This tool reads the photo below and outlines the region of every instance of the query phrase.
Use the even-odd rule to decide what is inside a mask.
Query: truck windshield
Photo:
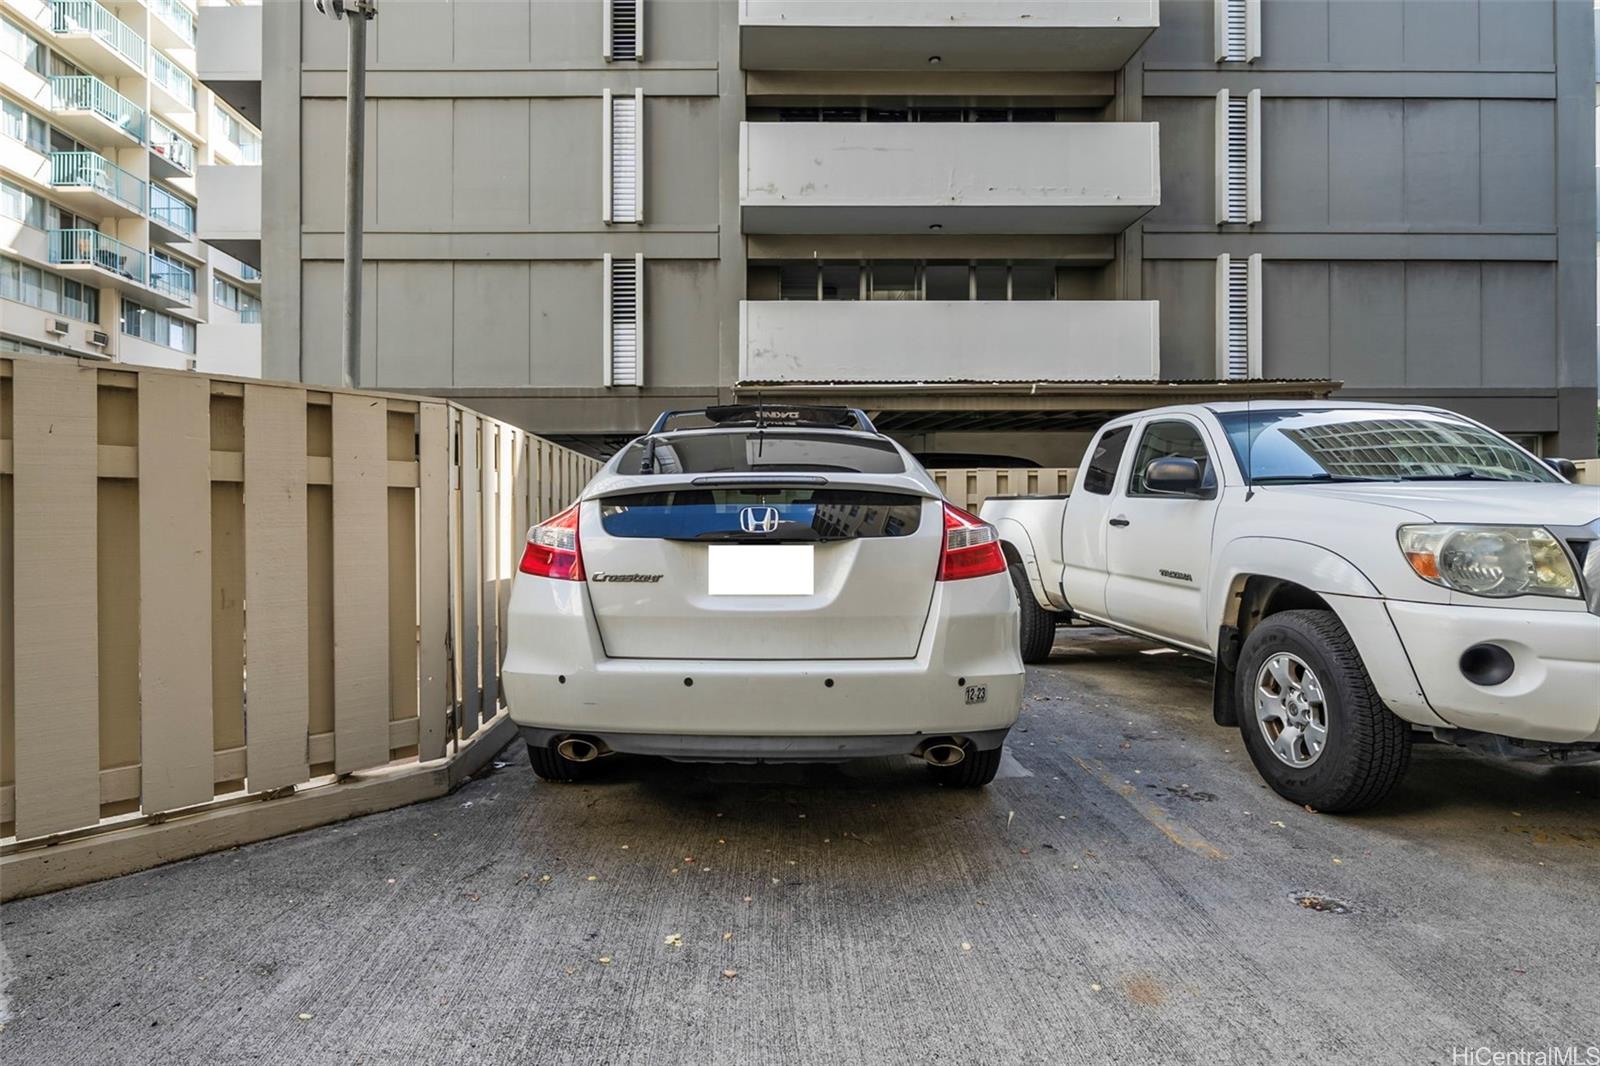
[[[1556,482],[1561,480],[1544,464],[1504,438],[1486,428],[1443,414],[1422,411],[1349,408],[1276,409],[1218,413],[1238,462],[1254,484],[1371,481],[1485,481]]]

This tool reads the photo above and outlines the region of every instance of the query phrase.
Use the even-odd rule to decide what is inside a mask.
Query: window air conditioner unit
[[[104,348],[109,345],[109,333],[102,331],[94,330],[88,332],[88,343],[95,346]]]
[[[198,366],[198,360],[192,357],[185,360],[185,369],[189,371],[196,371]]]
[[[59,319],[48,319],[45,326],[46,332],[56,336],[63,336],[67,334],[69,330],[69,322]]]

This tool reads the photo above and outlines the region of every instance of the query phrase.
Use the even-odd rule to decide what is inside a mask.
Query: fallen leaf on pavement
[[[669,946],[678,947],[682,945],[682,938],[681,934],[670,934],[664,938],[664,943]]]
[[[738,977],[738,971],[733,969],[726,969],[722,971],[722,976],[727,979],[732,979]]]

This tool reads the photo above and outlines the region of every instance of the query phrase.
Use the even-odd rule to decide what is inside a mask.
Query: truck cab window
[[[1186,421],[1159,421],[1151,424],[1143,433],[1130,475],[1128,495],[1172,498],[1169,494],[1148,490],[1144,480],[1146,468],[1153,460],[1172,457],[1193,459],[1200,465],[1202,488],[1215,485],[1216,475],[1207,449],[1196,426]]]
[[[1131,432],[1131,427],[1123,426],[1104,433],[1095,444],[1082,480],[1082,487],[1085,491],[1106,496],[1111,493],[1121,459]]]

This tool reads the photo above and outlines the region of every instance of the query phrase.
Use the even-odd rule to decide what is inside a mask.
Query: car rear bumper
[[[582,584],[519,575],[509,604],[507,653],[500,677],[513,722],[537,736],[579,734],[605,739],[617,751],[635,751],[654,745],[688,759],[691,748],[714,754],[724,742],[702,743],[707,738],[725,738],[738,758],[777,758],[771,751],[799,751],[807,758],[844,758],[883,753],[885,744],[906,753],[931,737],[1003,734],[1018,719],[1024,677],[1016,643],[1017,607],[1009,577],[1004,574],[938,585],[915,658],[810,660],[618,659],[606,657]]]
[[[931,741],[943,738],[922,734],[825,736],[692,735],[653,733],[590,732],[582,734],[587,739],[597,740],[610,752],[663,757],[674,760],[697,762],[833,762],[849,759],[917,755]],[[1009,729],[1000,728],[955,734],[955,739],[969,743],[976,750],[988,750],[1002,746]],[[549,748],[574,732],[523,726],[520,733],[529,744]]]
[[[1600,618],[1582,611],[1541,610],[1390,601],[1386,605],[1427,701],[1439,717],[1456,727],[1516,738],[1565,743],[1600,741]],[[1464,651],[1480,643],[1496,644],[1509,652],[1515,665],[1509,678],[1497,685],[1479,685],[1462,674],[1461,658]]]

